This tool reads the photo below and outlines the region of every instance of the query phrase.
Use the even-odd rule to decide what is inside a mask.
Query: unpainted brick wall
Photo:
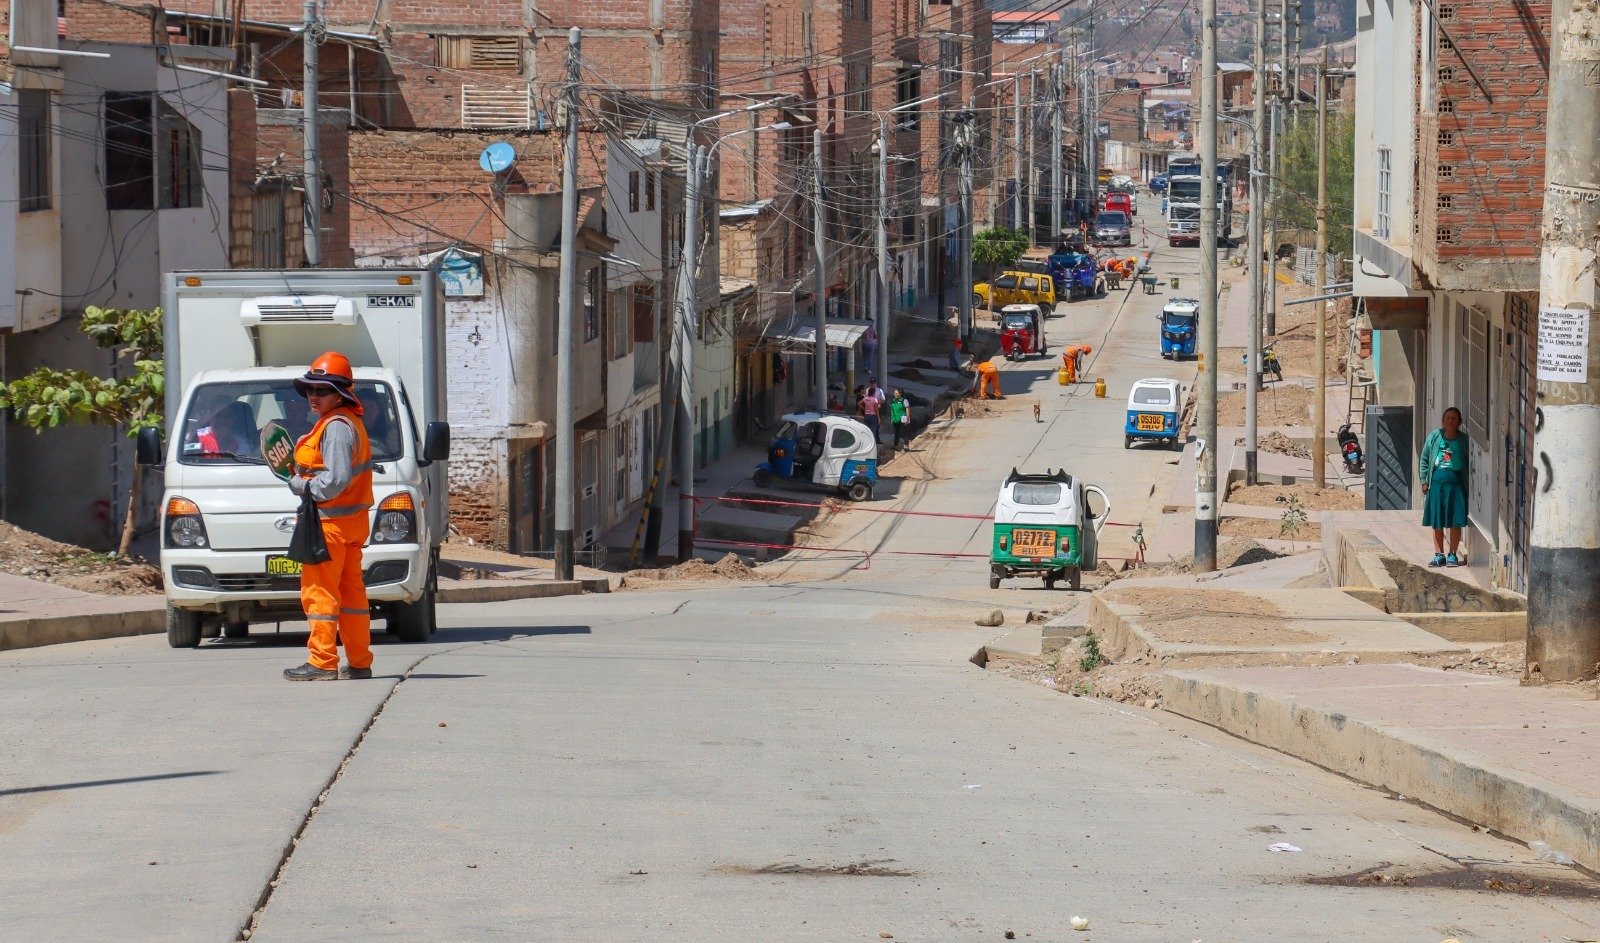
[[[1419,245],[1433,241],[1438,259],[1535,258],[1540,249],[1551,5],[1545,0],[1519,0],[1505,5],[1446,0],[1440,7],[1441,23],[1455,41],[1455,50],[1439,35],[1435,53],[1435,99],[1430,104],[1437,121],[1418,121],[1419,135],[1432,134],[1432,141],[1418,141],[1418,155],[1433,154],[1434,163],[1422,162],[1418,185],[1418,220],[1432,216],[1431,232],[1420,233]],[[1472,67],[1494,98],[1492,103],[1479,88],[1462,59]]]

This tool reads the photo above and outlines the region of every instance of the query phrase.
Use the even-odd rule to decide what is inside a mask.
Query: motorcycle
[[[1271,347],[1267,347],[1262,350],[1262,361],[1260,379],[1264,383],[1267,376],[1271,375],[1277,381],[1281,382],[1283,378],[1282,368],[1277,356]]]
[[[1364,456],[1357,436],[1351,430],[1348,423],[1338,428],[1337,437],[1346,470],[1352,474],[1360,474],[1364,472]]]

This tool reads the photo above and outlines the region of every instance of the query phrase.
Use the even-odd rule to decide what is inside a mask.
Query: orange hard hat
[[[303,396],[313,387],[330,387],[339,392],[342,398],[352,403],[358,402],[352,392],[353,382],[353,371],[347,356],[335,351],[327,351],[314,360],[305,374],[294,381],[295,390]]]

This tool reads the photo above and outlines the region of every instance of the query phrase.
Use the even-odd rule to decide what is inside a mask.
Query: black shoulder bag
[[[290,559],[305,565],[325,563],[331,559],[331,554],[327,546],[319,512],[308,485],[302,497],[302,502],[297,514],[296,524],[290,540],[287,554]]]

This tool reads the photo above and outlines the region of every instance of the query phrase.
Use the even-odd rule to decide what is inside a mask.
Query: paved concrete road
[[[685,586],[567,599],[446,607],[435,644],[378,648],[380,680],[291,686],[276,673],[300,660],[299,638],[175,652],[151,636],[1,654],[0,666],[0,941],[230,941],[251,927],[253,941],[696,940],[976,940],[1015,930],[1018,940],[1556,940],[1600,937],[1600,889],[1583,878],[1543,896],[1492,890],[1463,868],[1503,868],[1547,882],[1527,851],[1303,764],[1171,716],[1057,693],[978,669],[966,660],[996,631],[973,628],[974,613],[1012,599],[1020,609],[1070,598],[1030,588],[987,589],[982,560],[880,555],[867,570],[837,562],[773,567],[774,582]],[[1046,374],[1031,395],[1059,395],[1051,423],[1009,413],[954,424],[919,454],[933,470],[883,505],[982,512],[1008,464],[1039,448],[1078,455],[1133,505],[1167,467],[1163,452],[1125,452],[1103,434],[1110,405],[1058,389]],[[984,524],[964,518],[838,517],[840,533],[884,550],[988,546]],[[1100,369],[1130,378],[1150,373],[1108,300],[1074,306],[1068,323],[1110,332]],[[1365,886],[1351,876],[1385,864],[1421,877],[1411,886]],[[1068,929],[1074,913],[1093,921],[1087,935]]]

